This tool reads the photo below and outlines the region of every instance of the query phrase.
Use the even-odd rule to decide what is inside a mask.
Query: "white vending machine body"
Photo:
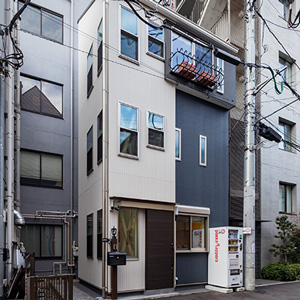
[[[210,244],[208,260],[208,284],[228,288],[239,287],[243,285],[243,228],[235,227],[226,227],[210,228],[210,239],[209,244]]]

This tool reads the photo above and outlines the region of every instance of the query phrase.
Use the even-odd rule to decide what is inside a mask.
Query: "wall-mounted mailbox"
[[[108,265],[113,266],[126,265],[126,252],[108,252]]]

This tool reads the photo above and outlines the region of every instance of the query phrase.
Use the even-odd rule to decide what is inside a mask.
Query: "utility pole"
[[[243,224],[244,228],[251,228],[251,234],[245,235],[244,246],[245,251],[244,266],[245,286],[246,290],[253,291],[255,290],[255,146],[255,132],[254,128],[255,118],[255,97],[254,93],[255,83],[255,68],[248,65],[247,64],[255,64],[255,15],[254,6],[255,0],[245,0],[245,26],[246,36],[245,59],[246,64],[245,68],[245,141],[244,164],[244,219]]]

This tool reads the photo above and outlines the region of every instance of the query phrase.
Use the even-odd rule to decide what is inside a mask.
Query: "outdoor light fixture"
[[[117,230],[118,229],[114,226],[111,228],[112,238],[116,238]]]

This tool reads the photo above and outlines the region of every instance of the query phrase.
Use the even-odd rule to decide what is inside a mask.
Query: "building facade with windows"
[[[63,272],[75,272],[76,263],[72,248],[77,245],[77,214],[78,210],[77,195],[77,79],[74,75],[76,71],[77,52],[72,49],[77,49],[76,18],[89,1],[43,1],[37,0],[30,2],[22,14],[19,33],[20,47],[24,54],[24,64],[20,71],[21,134],[20,165],[20,210],[25,218],[26,224],[21,230],[20,239],[28,253],[34,253],[36,260],[36,273],[40,275],[56,272],[62,267]],[[14,1],[19,10],[23,5],[25,1]]]
[[[228,123],[229,109],[235,106],[235,66],[220,60],[213,54],[216,47],[234,55],[237,49],[175,12],[153,1],[139,1],[145,9],[157,9],[157,19],[149,24],[142,22],[135,14],[136,6],[131,7],[124,1],[93,1],[79,20],[79,31],[86,34],[79,37],[79,104],[78,108],[79,122],[78,132],[79,144],[79,279],[110,293],[110,268],[107,261],[109,246],[105,241],[111,238],[110,230],[114,225],[118,231],[118,250],[127,253],[127,265],[118,267],[118,292],[142,291],[160,289],[172,289],[176,286],[207,282],[208,229],[215,226],[228,225],[229,156],[228,149]]]
[[[276,1],[256,1],[257,10],[264,19],[266,23],[256,14],[256,63],[263,65],[267,65],[274,69],[280,69],[286,67],[276,79],[278,94],[273,82],[268,83],[256,97],[256,120],[268,125],[280,134],[283,140],[278,144],[256,136],[256,143],[264,142],[263,146],[256,153],[256,271],[256,275],[260,277],[260,269],[269,263],[278,260],[269,253],[270,246],[278,241],[275,237],[277,233],[275,222],[277,216],[288,215],[291,221],[298,222],[297,216],[299,212],[299,158],[297,147],[299,143],[298,135],[299,129],[299,107],[298,100],[285,108],[283,107],[297,98],[285,84],[281,93],[281,82],[286,81],[293,89],[298,90],[299,72],[298,60],[300,55],[297,46],[299,42],[299,37],[296,30],[288,27],[288,21],[291,8],[291,20],[294,20],[300,7],[297,1],[280,0]],[[243,214],[243,155],[244,129],[243,115],[244,111],[244,70],[242,66],[237,66],[237,82],[237,100],[236,107],[231,110],[230,129],[231,140],[230,145],[230,221],[232,225],[242,226]],[[223,0],[224,10],[218,11],[211,19],[209,1],[206,3],[208,8],[202,7],[203,12],[200,17],[199,24],[210,30],[221,38],[228,41],[239,48],[238,58],[244,59],[244,1],[227,1]],[[265,81],[272,76],[269,71],[258,68],[256,74],[256,80],[257,84]],[[271,31],[266,27],[267,23]]]

